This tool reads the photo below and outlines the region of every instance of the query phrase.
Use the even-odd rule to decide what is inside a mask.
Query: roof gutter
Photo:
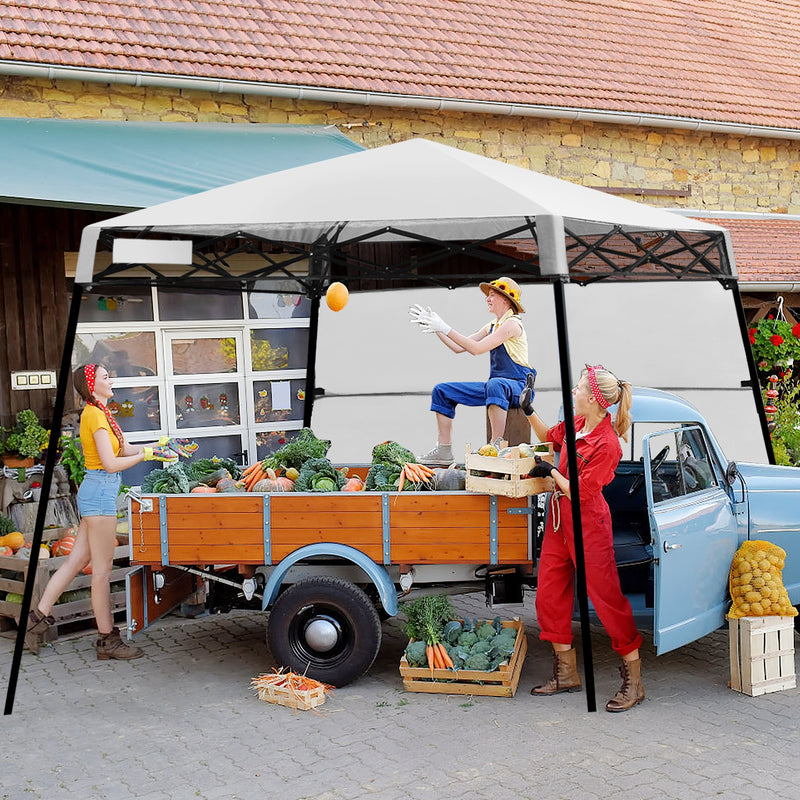
[[[782,282],[760,281],[739,281],[738,285],[741,292],[762,293],[791,293],[800,292],[800,282]]]
[[[321,102],[429,110],[488,114],[504,116],[520,116],[633,126],[640,126],[723,133],[733,135],[800,140],[800,129],[755,125],[748,125],[676,116],[593,110],[569,107],[467,100],[377,92],[308,87],[282,84],[175,76],[164,74],[43,65],[26,62],[0,61],[0,74],[41,79],[95,82],[222,93],[267,96]]]

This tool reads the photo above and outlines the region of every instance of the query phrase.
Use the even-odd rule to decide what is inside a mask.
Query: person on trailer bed
[[[490,354],[490,374],[487,382],[449,382],[437,384],[432,391],[431,410],[436,414],[437,430],[437,446],[418,459],[420,463],[446,466],[453,462],[452,443],[452,427],[457,405],[486,406],[491,432],[491,440],[497,446],[503,442],[508,408],[518,408],[517,400],[529,376],[535,379],[536,371],[529,363],[527,339],[520,317],[524,310],[520,300],[520,286],[510,278],[502,277],[490,282],[481,283],[480,288],[486,296],[488,309],[495,319],[468,337],[454,330],[436,313],[417,304],[408,309],[412,322],[418,324],[423,332],[436,334],[440,341],[455,353],[467,352],[473,355]]]
[[[73,374],[73,385],[86,404],[80,418],[80,438],[85,460],[86,472],[77,494],[77,504],[81,519],[72,550],[65,561],[51,577],[36,608],[30,611],[25,639],[26,646],[33,653],[39,653],[40,638],[56,621],[50,613],[57,600],[81,570],[91,564],[91,600],[98,630],[96,652],[98,660],[130,660],[143,656],[143,651],[122,641],[118,628],[114,626],[110,593],[110,577],[113,565],[117,519],[116,501],[121,485],[121,472],[143,461],[177,462],[179,455],[188,456],[198,447],[182,439],[162,437],[157,444],[143,446],[128,443],[107,405],[113,395],[112,384],[108,371],[102,364],[80,366]]]
[[[620,380],[604,367],[587,365],[573,391],[579,488],[588,596],[611,639],[612,647],[622,658],[620,691],[605,705],[608,712],[622,712],[644,700],[639,651],[642,638],[636,627],[629,602],[622,593],[614,556],[610,509],[602,493],[603,487],[611,482],[622,454],[618,436],[626,439],[630,426],[631,384]],[[566,453],[562,453],[558,468],[540,459],[530,474],[534,477],[552,477],[555,483],[539,561],[536,599],[535,603],[541,639],[551,642],[554,650],[553,673],[549,680],[531,690],[531,695],[542,696],[581,690],[581,680],[577,671],[576,652],[572,645],[572,623],[575,559],[569,475]],[[518,401],[539,441],[552,441],[556,451],[562,450],[565,439],[565,423],[549,428],[534,411],[532,386],[526,386]],[[608,408],[618,403],[617,412],[612,423]]]

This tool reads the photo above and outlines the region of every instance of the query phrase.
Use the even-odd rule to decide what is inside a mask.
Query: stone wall
[[[323,103],[257,96],[85,82],[0,77],[0,117],[70,118],[138,121],[327,124],[337,125],[349,137],[371,148],[418,135],[587,186],[638,188],[645,192],[638,198],[651,205],[733,211],[750,211],[800,214],[800,141],[759,138],[726,134],[466,113],[432,112],[425,110]]]

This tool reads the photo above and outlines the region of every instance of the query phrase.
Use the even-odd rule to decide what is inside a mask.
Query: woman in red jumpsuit
[[[573,392],[580,501],[588,595],[621,660],[622,688],[605,706],[609,712],[625,711],[644,700],[639,653],[642,638],[636,627],[629,602],[622,593],[615,561],[610,511],[602,492],[603,487],[611,482],[622,453],[618,437],[628,438],[632,387],[601,366],[587,366]],[[576,652],[572,645],[572,622],[575,551],[567,458],[564,453],[557,469],[546,462],[539,463],[531,474],[538,477],[552,477],[555,483],[539,564],[536,600],[537,619],[541,629],[540,638],[552,643],[554,650],[553,675],[547,682],[530,690],[535,696],[582,690],[576,663]],[[557,452],[565,442],[565,427],[563,422],[549,429],[531,407],[531,395],[527,386],[520,397],[520,405],[540,441],[552,441]],[[607,408],[619,404],[613,424]]]

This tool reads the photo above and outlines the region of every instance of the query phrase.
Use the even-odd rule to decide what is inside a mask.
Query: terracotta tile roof
[[[706,0],[700,3],[683,0],[419,0],[229,0],[214,2],[187,0],[0,0],[0,59],[62,65],[414,95],[678,116],[772,126],[800,128],[800,2],[796,0]]]
[[[800,282],[800,219],[757,219],[717,218],[697,218],[725,228],[730,232],[740,281],[789,282]]]

